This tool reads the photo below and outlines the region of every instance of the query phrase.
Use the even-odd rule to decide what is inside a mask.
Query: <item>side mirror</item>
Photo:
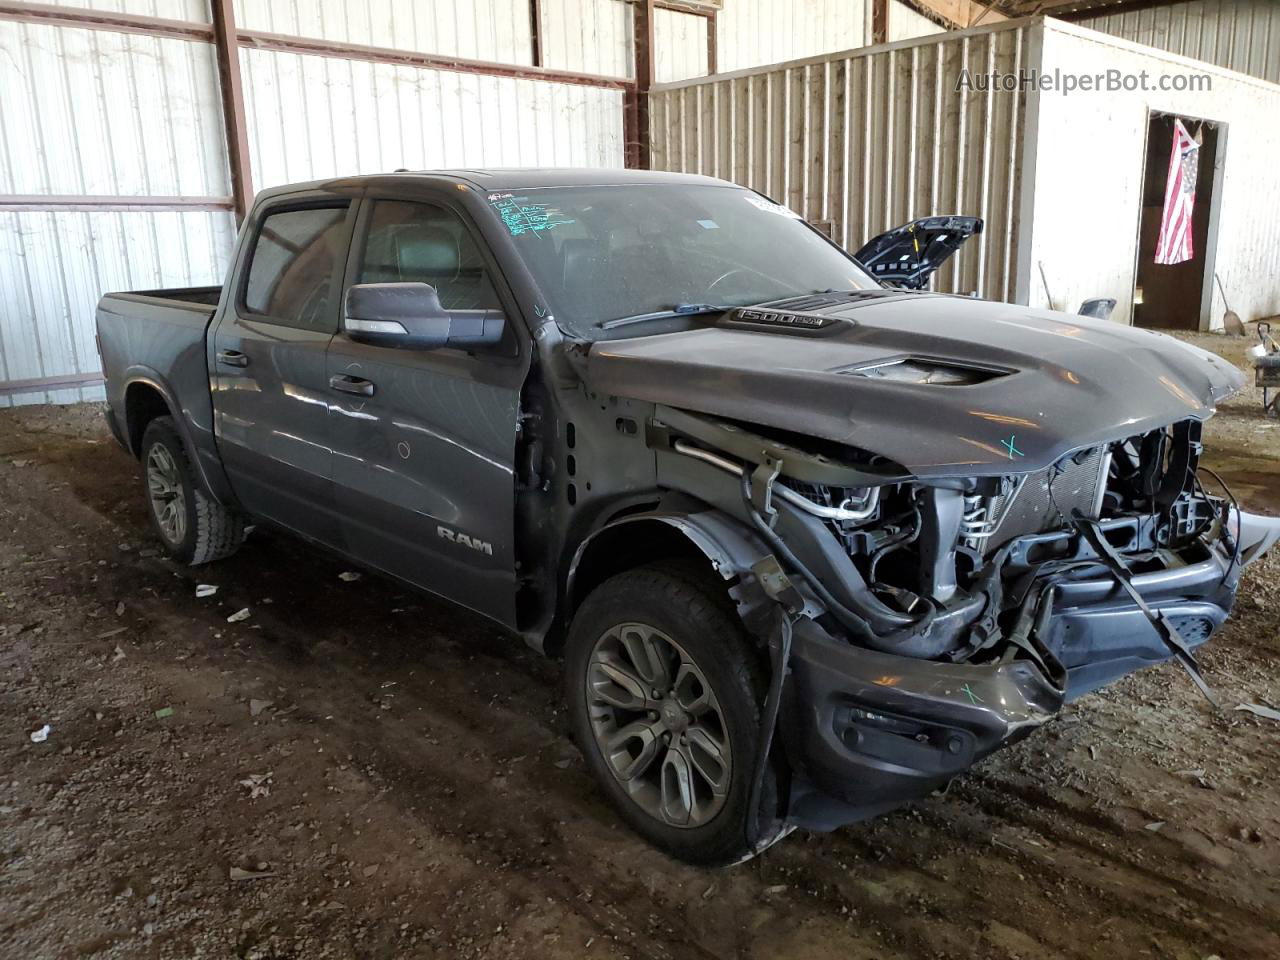
[[[346,296],[343,329],[353,339],[375,345],[422,349],[435,349],[447,346],[463,347],[499,343],[505,327],[505,318],[500,311],[482,309],[449,311],[442,308],[435,288],[423,282],[362,283],[350,287]]]

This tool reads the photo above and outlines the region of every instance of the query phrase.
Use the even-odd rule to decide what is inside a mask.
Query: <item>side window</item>
[[[343,226],[347,215],[347,205],[339,207],[314,207],[269,213],[262,222],[252,251],[243,304],[248,312],[281,322],[323,331],[335,327],[336,314],[332,307],[333,279],[345,257]]]
[[[358,283],[401,282],[423,282],[435,287],[442,307],[449,310],[498,309],[499,302],[479,248],[460,219],[445,208],[423,203],[380,200],[373,205]]]

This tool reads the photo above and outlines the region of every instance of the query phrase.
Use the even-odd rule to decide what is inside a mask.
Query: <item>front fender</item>
[[[718,575],[727,581],[738,581],[729,591],[745,623],[750,625],[763,604],[771,602],[757,583],[751,567],[772,553],[761,539],[743,523],[717,510],[684,511],[660,509],[626,516],[604,524],[583,540],[575,551],[566,576],[565,594],[572,610],[583,599],[578,594],[583,562],[593,547],[629,528],[640,532],[640,524],[661,524],[678,532],[706,558]]]

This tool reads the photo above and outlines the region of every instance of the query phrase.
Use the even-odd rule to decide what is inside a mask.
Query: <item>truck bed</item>
[[[100,300],[96,312],[98,346],[102,361],[109,411],[125,411],[124,395],[128,383],[144,382],[162,393],[173,415],[185,421],[179,428],[188,431],[197,452],[212,435],[212,411],[206,343],[208,329],[223,288],[214,286],[105,294]],[[141,437],[130,436],[129,423],[112,422],[126,445],[135,450]]]

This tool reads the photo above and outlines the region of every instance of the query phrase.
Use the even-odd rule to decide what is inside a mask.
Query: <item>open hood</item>
[[[1239,370],[1214,355],[1167,336],[1106,321],[947,295],[880,290],[815,296],[735,311],[713,325],[682,332],[595,343],[589,353],[587,375],[593,390],[843,443],[886,457],[921,477],[997,475],[1042,470],[1076,449],[1131,436],[1189,418],[1206,419],[1220,400],[1244,386]]]
[[[876,236],[853,255],[877,280],[891,286],[915,290],[924,289],[933,273],[944,263],[971,237],[982,232],[983,220],[975,217],[959,216],[937,216],[918,219]]]

